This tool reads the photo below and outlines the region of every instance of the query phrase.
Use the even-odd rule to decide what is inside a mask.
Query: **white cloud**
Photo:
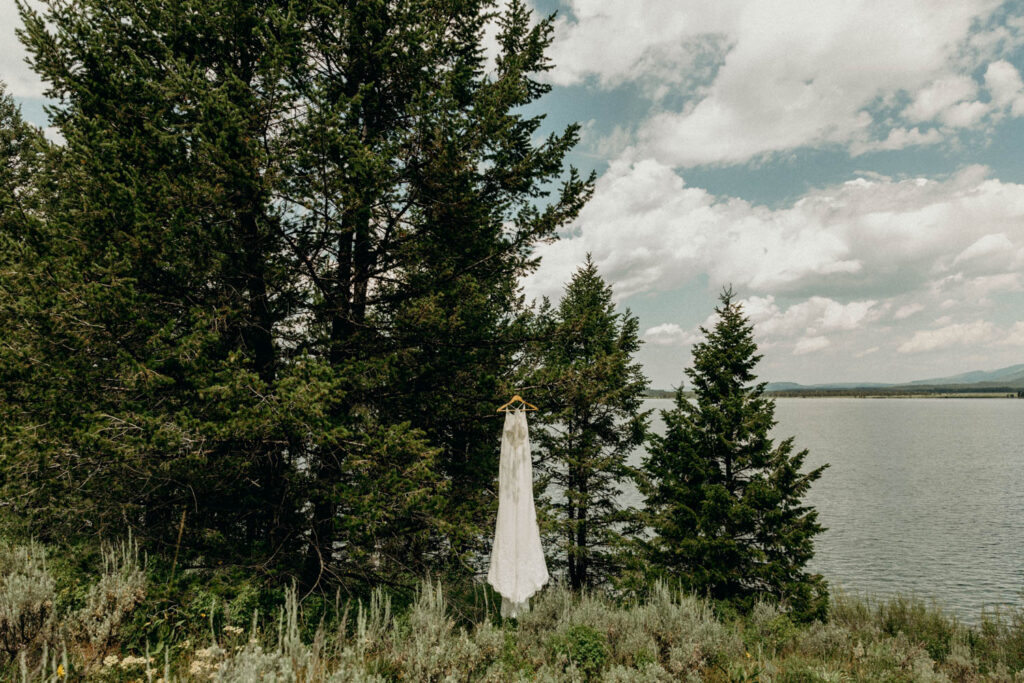
[[[894,320],[902,320],[924,310],[924,306],[919,303],[909,303],[911,304],[906,304],[897,309],[893,315]]]
[[[677,324],[673,323],[665,323],[647,329],[643,334],[644,340],[652,344],[659,346],[689,346],[701,340],[702,336],[699,333],[685,330]]]
[[[955,323],[931,330],[920,330],[914,333],[913,337],[899,346],[898,351],[902,353],[918,353],[954,347],[986,344],[992,342],[996,332],[995,326],[989,322],[981,320],[969,323]]]
[[[11,0],[1,0],[0,5],[0,81],[6,82],[6,90],[13,96],[31,98],[41,97],[45,88],[38,75],[34,73],[25,61],[27,53],[15,34],[15,29],[21,26],[21,20],[15,3]],[[40,1],[29,1],[28,5],[39,8]]]
[[[993,257],[1000,254],[1011,253],[1015,250],[1015,246],[1005,233],[1000,232],[983,236],[959,253],[954,260],[954,265],[967,261],[979,258]]]
[[[776,379],[857,379],[898,380],[946,374],[975,365],[1019,362],[1021,328],[980,326],[1020,300],[1024,285],[1024,185],[995,179],[980,165],[928,178],[901,178],[898,150],[943,145],[951,160],[1004,130],[995,125],[1009,117],[1024,116],[1024,79],[1016,67],[1024,40],[1024,15],[1000,0],[936,3],[931,0],[778,1],[730,0],[562,0],[569,7],[557,24],[552,83],[617,90],[608,97],[646,96],[646,115],[608,122],[586,131],[582,152],[612,160],[591,201],[560,242],[541,248],[542,267],[527,284],[527,293],[556,295],[586,253],[591,252],[619,298],[640,310],[659,310],[645,332],[649,357],[674,356],[661,370],[669,376],[677,371],[676,348],[713,305],[713,292],[730,283],[741,296],[764,354],[764,375]],[[870,156],[857,162],[865,171],[849,182],[811,190],[788,204],[762,205],[689,185],[688,166],[792,161],[784,172],[797,177],[804,170],[794,150],[810,147],[861,155],[884,152],[889,176],[872,172]],[[707,298],[700,310],[684,310],[677,321],[659,317],[679,289],[692,301],[700,290]],[[991,332],[993,341],[962,342],[978,332]],[[708,176],[733,181],[737,176],[715,171]]]
[[[1001,56],[1019,42],[1018,29],[1005,26],[985,27],[999,0],[964,0],[954,3],[936,3],[929,0],[821,0],[810,5],[804,1],[700,0],[681,4],[675,0],[570,0],[570,15],[559,22],[553,51],[556,84],[573,84],[592,79],[605,88],[630,82],[658,84],[647,90],[661,97],[667,89],[679,95],[673,109],[657,112],[639,128],[640,157],[651,156],[673,166],[742,163],[761,156],[806,146],[843,145],[855,154],[935,143],[959,130],[979,127],[1003,108],[1019,109],[1013,78]],[[978,99],[980,84],[970,74],[992,62],[984,80],[992,101]],[[909,97],[901,118],[892,114]],[[931,121],[940,127],[919,127]]]
[[[940,120],[947,126],[954,128],[969,128],[974,126],[980,122],[985,115],[989,112],[990,108],[988,104],[977,101],[970,102],[960,102],[951,106],[940,115]]]
[[[998,314],[1006,296],[1019,297],[1024,285],[1024,185],[991,179],[984,167],[968,167],[951,177],[894,179],[876,174],[808,192],[788,205],[767,207],[688,186],[679,173],[652,159],[632,163],[619,158],[598,181],[594,196],[563,239],[540,249],[541,267],[527,283],[527,294],[556,296],[589,251],[618,297],[641,311],[649,297],[670,297],[680,289],[707,291],[707,307],[687,312],[678,320],[653,319],[644,333],[650,358],[691,344],[695,323],[711,311],[713,292],[732,283],[752,323],[765,359],[762,375],[775,380],[813,381],[854,380],[900,381],[1019,361],[1021,331],[976,322]],[[680,361],[674,356],[655,371],[662,384],[673,376]]]
[[[633,131],[621,125],[615,125],[610,133],[603,135],[596,131],[598,121],[591,119],[582,126],[580,137],[580,145],[576,152],[603,160],[615,158],[621,155],[633,142]]]
[[[962,271],[929,283],[928,294],[935,300],[942,299],[941,308],[950,309],[966,304],[985,307],[992,303],[988,297],[993,294],[1021,291],[1024,287],[1024,276],[1016,272],[1006,272],[974,276],[965,275]]]
[[[1004,59],[989,64],[984,76],[985,83],[994,105],[1000,108],[1009,108],[1011,115],[1016,117],[1024,114],[1024,85],[1016,68]]]
[[[793,351],[793,355],[803,355],[821,350],[830,346],[831,344],[830,340],[823,336],[816,336],[812,337],[806,337],[799,340],[794,347]]]
[[[701,72],[700,62],[714,59],[727,47],[724,42],[734,31],[739,3],[729,0],[692,0],[684,4],[662,0],[633,0],[626,2],[611,0],[569,0],[570,11],[560,16],[556,24],[556,40],[550,53],[556,68],[550,77],[558,85],[575,84],[592,77],[605,87],[613,87],[632,80],[648,80],[677,85],[708,74]]]
[[[982,127],[987,119],[998,120],[1007,112],[1014,117],[1024,115],[1024,85],[1015,67],[1007,61],[1001,59],[988,64],[983,77],[984,85],[988,93],[988,102],[976,99],[980,85],[967,75],[957,75],[941,78],[917,93],[913,102],[903,112],[904,118],[915,123],[933,121],[943,125],[942,133],[937,128],[928,129],[929,138],[942,138],[956,129],[973,129]],[[889,138],[902,129],[897,128],[890,132]],[[881,150],[883,145],[876,145]]]
[[[837,301],[870,301],[914,293],[928,293],[958,303],[982,291],[1013,290],[1024,260],[1024,185],[989,179],[985,168],[970,167],[947,179],[869,180],[865,178],[810,192],[787,207],[771,208],[689,187],[670,167],[652,160],[633,163],[620,159],[598,180],[594,197],[571,228],[572,236],[541,248],[542,266],[526,285],[529,295],[554,295],[589,251],[620,299],[646,292],[671,291],[705,275],[713,289],[731,283],[746,295],[828,296]],[[997,249],[998,253],[982,258],[979,250]]]
[[[919,127],[909,128],[898,127],[890,130],[886,138],[881,140],[855,140],[850,143],[850,155],[856,156],[875,151],[891,151],[903,149],[914,146],[924,146],[940,143],[944,138],[943,134],[935,127],[922,132]]]
[[[877,319],[881,313],[875,309],[877,302],[872,300],[851,302],[844,304],[829,298],[813,296],[807,300],[782,310],[775,302],[775,296],[769,295],[765,297],[752,297],[742,302],[746,313],[753,323],[758,334],[767,337],[791,337],[805,334],[809,337],[818,337],[820,332],[845,331],[857,329],[866,322]]]
[[[974,97],[977,91],[977,86],[974,80],[967,76],[954,75],[939,79],[924,88],[917,93],[912,103],[904,111],[904,116],[911,121],[919,122],[932,120],[953,105]]]
[[[1018,321],[1009,329],[1003,338],[998,341],[997,345],[1001,346],[1020,347],[1024,347],[1024,321]]]

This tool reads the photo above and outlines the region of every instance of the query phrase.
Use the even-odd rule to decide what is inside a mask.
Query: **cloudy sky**
[[[744,302],[764,353],[760,375],[772,381],[900,381],[1024,363],[1024,5],[993,0],[628,0],[532,0],[537,13],[558,12],[551,93],[539,103],[551,130],[579,120],[585,135],[571,162],[599,175],[594,199],[560,241],[543,249],[542,269],[527,282],[528,294],[557,297],[564,282],[589,251],[620,301],[639,317],[646,341],[641,356],[655,387],[674,387],[723,284],[731,284]],[[40,85],[21,62],[23,55],[13,40],[14,0],[0,0],[0,73],[30,119],[45,126]]]

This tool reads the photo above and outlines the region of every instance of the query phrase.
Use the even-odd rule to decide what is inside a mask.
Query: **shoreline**
[[[810,390],[812,391],[788,392],[790,391],[765,392],[765,397],[770,398],[849,398],[872,399],[1022,399],[1017,394],[1008,392],[931,392],[927,393],[903,392],[884,393],[880,392],[852,392],[845,390]],[[672,400],[675,396],[645,396],[643,400]],[[690,393],[686,391],[685,396],[692,397]]]
[[[854,398],[875,399],[882,398],[907,399],[1019,399],[1018,395],[1005,392],[962,392],[908,393],[846,393],[840,392],[766,392],[766,396],[773,398]]]

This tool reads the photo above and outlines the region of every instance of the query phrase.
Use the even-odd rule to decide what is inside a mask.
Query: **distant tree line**
[[[255,576],[295,578],[308,589],[408,584],[426,572],[459,578],[481,569],[494,521],[498,425],[493,408],[524,386],[544,409],[535,425],[541,510],[555,565],[573,587],[618,586],[662,575],[694,590],[744,606],[759,598],[781,599],[810,616],[821,613],[825,584],[804,570],[820,525],[800,499],[822,470],[801,473],[804,453],[769,438],[773,407],[752,373],[758,358],[750,327],[731,292],[723,293],[718,322],[694,350],[693,403],[678,390],[665,437],[651,437],[642,401],[648,384],[634,358],[640,344],[636,317],[616,310],[611,290],[588,258],[556,304],[525,302],[520,282],[538,266],[534,249],[576,218],[595,182],[564,162],[579,137],[578,125],[541,137],[542,117],[527,107],[544,94],[553,17],[535,22],[521,0],[496,13],[488,0],[327,0],[319,2],[212,0],[54,0],[38,10],[23,5],[20,36],[53,101],[49,115],[63,142],[50,144],[5,94],[0,103],[0,522],[7,533],[67,542],[133,533],[157,560],[174,556],[183,567],[234,567]],[[648,501],[642,509],[623,509],[620,492],[637,485]],[[497,58],[489,63],[483,37],[489,21],[497,24]],[[651,452],[642,467],[629,467],[626,456],[647,443]]]
[[[998,387],[981,387],[966,385],[929,385],[925,387],[915,387],[891,388],[887,387],[864,389],[787,389],[767,392],[774,397],[787,398],[804,397],[940,397],[944,395],[974,397],[1023,397],[1024,393],[1008,386]]]

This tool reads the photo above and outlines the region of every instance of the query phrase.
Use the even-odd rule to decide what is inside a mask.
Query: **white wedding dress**
[[[533,494],[532,465],[526,415],[525,411],[517,410],[506,413],[501,445],[499,471],[499,503],[495,534],[487,582],[503,597],[501,611],[502,617],[515,617],[529,610],[529,600],[549,579],[537,524]]]

